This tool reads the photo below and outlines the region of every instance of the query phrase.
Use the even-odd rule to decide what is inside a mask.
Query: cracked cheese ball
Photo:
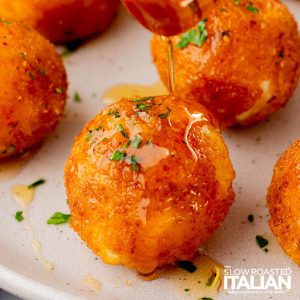
[[[21,21],[34,28],[47,38],[54,43],[63,43],[77,39],[81,39],[104,30],[110,25],[119,5],[119,0],[31,0],[0,0],[0,16]]]
[[[55,48],[43,37],[36,32],[18,23],[2,19],[0,19],[0,114],[0,160],[9,156],[19,154],[36,144],[40,143],[44,137],[53,131],[61,118],[63,114],[65,105],[67,84],[65,70],[61,58],[56,52]]]
[[[88,123],[80,135],[76,139],[65,169],[65,182],[71,214],[71,225],[88,246],[108,264],[121,264],[147,274],[158,267],[180,260],[192,259],[199,246],[208,239],[224,219],[234,198],[232,183],[235,176],[227,149],[222,138],[214,117],[198,104],[185,103],[181,99],[168,96],[136,98],[124,100],[110,106]]]
[[[269,223],[272,230],[285,252],[300,266],[300,186],[300,140],[298,140],[288,148],[280,158],[275,167],[271,184],[268,191],[267,201],[271,216]]]
[[[173,38],[175,66],[176,92],[194,97],[194,101],[198,101],[207,106],[216,116],[223,126],[242,125],[249,125],[265,119],[285,104],[292,94],[298,81],[300,70],[300,39],[295,20],[285,6],[279,0],[256,0],[251,4],[245,0],[238,1],[228,0],[220,0],[215,3],[212,8],[203,14],[207,19],[199,23],[198,27],[186,34],[177,36]],[[168,83],[168,74],[166,58],[166,45],[159,36],[154,36],[152,43],[152,52],[155,64],[164,83]]]

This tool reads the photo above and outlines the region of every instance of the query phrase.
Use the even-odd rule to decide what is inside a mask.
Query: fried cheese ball
[[[46,39],[36,32],[18,23],[2,19],[0,19],[0,117],[0,159],[21,153],[36,144],[40,143],[44,137],[53,131],[61,118],[65,107],[67,83],[65,70],[61,59],[54,48]]]
[[[159,267],[179,261],[193,258],[197,248],[207,240],[224,219],[234,198],[232,184],[235,174],[225,145],[214,117],[199,104],[185,103],[181,99],[168,96],[136,98],[129,100],[124,99],[104,110],[90,122],[76,139],[65,169],[65,182],[71,214],[71,226],[95,253],[101,257],[106,264],[121,264],[137,270],[142,273],[148,273]]]
[[[172,40],[174,48],[176,91],[182,94],[187,94],[208,107],[217,116],[222,126],[243,125],[249,125],[265,119],[285,104],[292,94],[297,84],[300,72],[300,39],[295,20],[285,6],[279,0],[256,0],[251,2],[244,0],[239,2],[231,0],[218,0],[213,7],[203,13],[207,21],[203,20],[198,28],[188,34],[175,36]],[[168,74],[166,58],[166,43],[158,36],[154,36],[151,46],[154,62],[164,83],[168,83]]]
[[[300,266],[300,184],[300,140],[298,140],[288,148],[280,158],[275,167],[271,184],[268,191],[267,201],[271,216],[269,223],[272,230],[285,252]]]
[[[54,43],[63,43],[77,39],[81,39],[104,30],[110,25],[119,5],[119,0],[31,0],[0,0],[0,16],[21,21],[34,28],[47,38]]]

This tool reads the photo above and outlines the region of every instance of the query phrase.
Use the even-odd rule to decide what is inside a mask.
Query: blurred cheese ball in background
[[[197,103],[187,103],[178,98],[167,96],[156,97],[134,98],[130,100],[123,100],[110,106],[93,119],[76,139],[65,169],[65,184],[72,217],[71,225],[88,246],[108,264],[121,264],[147,274],[158,267],[176,262],[193,258],[198,247],[208,239],[224,219],[234,198],[232,183],[235,176],[228,152],[213,116]]]
[[[280,158],[275,167],[271,184],[269,188],[267,200],[269,209],[271,214],[270,227],[277,238],[280,244],[287,254],[300,266],[300,186],[300,140],[298,140],[286,150],[284,154]]]
[[[0,16],[24,22],[38,31],[53,43],[65,43],[72,40],[81,39],[104,30],[110,25],[119,5],[119,0],[32,0],[0,0]]]
[[[279,0],[256,0],[252,2],[246,1],[220,0],[204,14],[208,22],[202,21],[198,27],[187,35],[173,37],[175,65],[176,91],[183,94],[187,94],[208,107],[216,115],[223,126],[231,126],[236,124],[249,125],[265,119],[285,104],[295,89],[300,74],[300,39],[295,20],[285,6]],[[167,84],[168,74],[166,59],[166,45],[159,36],[154,36],[152,43],[153,58],[163,82]]]
[[[47,135],[52,132],[61,118],[65,107],[67,83],[65,70],[60,57],[56,52],[55,48],[43,37],[35,31],[15,22],[0,19],[0,117],[0,159],[21,153],[25,150],[38,143]]]

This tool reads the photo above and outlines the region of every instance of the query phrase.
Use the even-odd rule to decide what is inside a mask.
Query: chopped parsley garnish
[[[21,52],[20,54],[20,58],[23,60],[27,59],[26,58],[26,52]]]
[[[55,93],[58,94],[62,94],[64,91],[65,90],[64,87],[59,87],[55,89]]]
[[[234,2],[236,5],[240,5],[241,0],[234,0]]]
[[[13,23],[9,21],[2,18],[0,20],[2,23],[2,24],[7,25],[9,25]]]
[[[29,70],[28,75],[31,80],[35,80],[35,77],[32,71],[30,71]]]
[[[113,118],[120,118],[120,114],[118,110],[114,110],[116,111],[112,111],[108,112],[108,115],[111,115],[115,117]]]
[[[200,47],[204,44],[208,37],[208,33],[206,27],[206,22],[209,20],[205,19],[201,21],[197,25],[196,29],[192,29],[181,35],[181,39],[177,45],[178,48],[183,49],[187,47],[190,43],[196,45]]]
[[[118,150],[117,150],[111,155],[110,160],[117,161],[119,161],[125,158],[128,155],[124,152],[122,152]]]
[[[131,168],[133,171],[138,173],[139,171],[140,173],[140,165],[137,160],[135,155],[132,155],[130,158]]]
[[[256,238],[256,242],[259,247],[262,248],[266,247],[269,243],[268,240],[263,237],[259,235],[257,235]]]
[[[197,267],[190,261],[185,260],[181,261],[177,261],[177,264],[179,267],[184,269],[190,273],[194,273],[197,269]]]
[[[75,91],[73,99],[74,99],[74,101],[78,103],[81,102],[81,97],[77,91]]]
[[[137,98],[132,100],[132,102],[140,102],[147,101],[151,101],[155,98],[153,96],[149,96],[147,97],[143,97]]]
[[[211,276],[209,277],[207,281],[206,286],[211,286],[213,282],[216,277],[217,273],[216,275],[216,272],[213,272]]]
[[[95,131],[98,131],[104,128],[101,126],[98,127],[94,129],[90,130],[89,130],[86,136],[85,140],[88,141],[92,138],[93,134]]]
[[[11,146],[10,144],[7,150],[7,153],[10,154],[11,154],[15,151],[15,147],[12,143]]]
[[[171,109],[169,108],[167,108],[167,112],[161,114],[158,116],[162,119],[166,119],[170,114],[171,112]]]
[[[137,148],[136,149],[140,147],[138,146],[140,146],[142,142],[142,138],[141,137],[137,135],[133,140],[131,144],[133,148]]]
[[[119,130],[122,134],[124,138],[128,138],[128,134],[125,130],[122,124],[119,124],[118,127],[118,132]]]
[[[203,297],[201,298],[197,299],[199,300],[214,300],[212,298],[208,297]]]
[[[46,74],[44,67],[43,69],[42,67],[39,71],[40,75],[45,76]]]
[[[17,211],[15,215],[15,218],[18,222],[22,222],[24,219],[23,215],[23,211]]]
[[[247,5],[247,9],[251,12],[254,13],[258,13],[259,11],[259,9],[251,5],[249,5],[248,7]]]
[[[223,6],[220,10],[220,12],[223,12],[221,13],[226,12],[227,12],[227,11]]]
[[[48,219],[47,224],[54,225],[64,224],[69,222],[71,215],[69,214],[65,214],[60,212],[56,212]]]
[[[147,111],[151,109],[152,105],[147,103],[146,104],[144,103],[138,103],[136,106],[137,109],[141,111]]]
[[[81,41],[83,40],[73,40],[75,41],[68,42],[65,46],[65,48],[61,54],[62,57],[65,57],[70,55],[74,52],[79,49],[83,42]]]
[[[131,144],[131,140],[129,140],[121,147],[124,148],[128,148]]]
[[[40,179],[34,182],[28,186],[28,189],[33,189],[39,186],[40,185],[44,184],[46,181],[44,179]]]
[[[249,214],[251,215],[248,215],[248,221],[251,223],[253,223],[254,219],[254,215],[253,214]]]
[[[185,288],[184,290],[185,292],[189,292],[191,290],[189,288]]]

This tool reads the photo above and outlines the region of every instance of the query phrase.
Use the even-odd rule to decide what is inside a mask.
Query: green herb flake
[[[122,124],[119,124],[118,127],[118,132],[119,130],[122,134],[124,138],[128,138],[128,134],[125,130]]]
[[[142,97],[133,99],[132,102],[139,102],[150,101],[154,100],[154,97],[153,96],[149,96],[147,97]]]
[[[247,9],[251,12],[254,13],[258,13],[259,11],[259,9],[251,5],[249,5],[248,7],[247,5]]]
[[[10,144],[7,150],[7,153],[10,154],[14,153],[15,149],[15,147],[12,143],[11,146]]]
[[[9,25],[13,23],[9,21],[2,18],[0,20],[2,23],[2,24],[7,25]]]
[[[79,103],[81,102],[81,96],[80,95],[76,90],[73,97],[74,102]]]
[[[197,269],[197,268],[191,261],[183,260],[181,261],[177,261],[177,265],[181,268],[184,269],[190,273],[194,273]]]
[[[197,299],[199,300],[214,300],[212,298],[208,297],[203,297],[201,298]]]
[[[23,215],[23,211],[17,211],[15,215],[15,218],[18,222],[22,222],[24,219]]]
[[[142,142],[142,138],[138,135],[133,139],[131,146],[132,144],[132,147],[136,149],[140,147],[138,146],[140,146]]]
[[[167,112],[161,114],[158,116],[162,119],[166,119],[170,114],[171,112],[171,109],[169,108],[167,108]]]
[[[118,150],[117,150],[111,155],[110,160],[115,161],[119,161],[125,158],[128,155],[124,152],[122,152]]]
[[[83,41],[81,40],[75,40],[70,42],[69,42],[66,44],[64,49],[61,54],[61,57],[66,57],[72,54],[77,50],[78,50],[83,43]]]
[[[40,68],[39,72],[41,76],[45,76],[46,74],[46,73],[44,68]]]
[[[122,146],[123,150],[124,148],[128,148],[131,144],[131,140],[129,140]]]
[[[253,223],[254,219],[254,215],[253,214],[249,214],[251,215],[248,215],[248,221],[251,223]]]
[[[21,52],[20,54],[20,58],[23,60],[27,59],[26,58],[26,52]]]
[[[269,249],[268,248],[264,248],[264,252],[267,253],[269,252]]]
[[[70,220],[71,215],[69,214],[65,214],[60,212],[56,212],[48,219],[47,224],[52,225],[56,225],[68,223]]]
[[[88,131],[87,135],[86,136],[85,140],[88,141],[92,138],[94,132],[100,131],[100,130],[104,128],[101,126],[98,127]]]
[[[114,118],[120,118],[120,114],[118,110],[114,110],[116,111],[112,111],[108,112],[108,115],[114,116]]]
[[[146,111],[150,110],[152,106],[151,104],[139,103],[136,105],[136,108],[140,111]]]
[[[139,163],[138,162],[135,155],[131,155],[130,160],[131,165],[131,169],[135,172],[139,173],[141,168]]]
[[[29,70],[28,75],[31,80],[35,80],[35,77],[32,71],[30,71]]]
[[[227,12],[228,12],[226,8],[222,7],[220,10],[220,12],[224,13]]]
[[[260,235],[257,235],[256,238],[256,242],[259,247],[262,248],[266,247],[269,243],[267,239],[266,239]]]
[[[65,91],[64,87],[59,87],[55,89],[55,93],[57,94],[61,94]]]
[[[234,2],[236,5],[240,5],[241,0],[234,0]]]
[[[201,21],[200,21],[195,30],[194,28],[181,35],[181,39],[177,45],[178,48],[183,49],[187,47],[190,43],[193,44],[198,45],[196,46],[200,47],[204,44],[208,37],[208,33],[206,27],[206,22],[209,20],[205,19]]]
[[[28,186],[28,189],[32,189],[36,188],[41,185],[45,183],[46,181],[44,179],[40,179],[34,182]]]
[[[189,292],[191,290],[189,288],[185,288],[184,290],[185,292]]]

